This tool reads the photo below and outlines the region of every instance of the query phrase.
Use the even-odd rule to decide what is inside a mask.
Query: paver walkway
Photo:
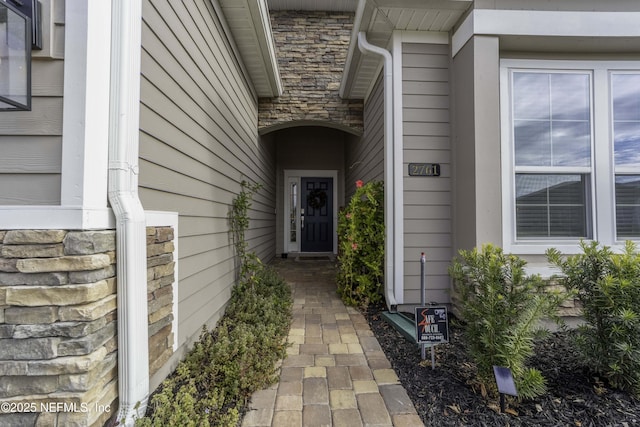
[[[358,310],[345,306],[336,293],[335,274],[335,263],[327,260],[277,259],[275,267],[292,288],[294,301],[292,322],[288,339],[290,345],[287,358],[283,361],[278,384],[255,393],[250,404],[250,411],[245,415],[242,427],[332,426],[336,427],[381,426],[417,427],[423,425],[412,403],[364,318]]]

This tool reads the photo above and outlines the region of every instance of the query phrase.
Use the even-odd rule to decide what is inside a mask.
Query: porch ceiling
[[[342,12],[346,11],[353,12],[355,11],[359,0],[268,0],[270,10],[300,10],[323,11],[337,11]]]
[[[449,32],[472,4],[472,0],[362,0],[359,5],[356,16],[340,93],[343,98],[360,99],[365,97],[371,85],[372,80],[377,76],[382,63],[381,59],[374,55],[362,55],[357,45],[357,34],[362,31],[366,32],[368,41],[372,44],[389,49],[392,35],[394,30],[414,31]]]

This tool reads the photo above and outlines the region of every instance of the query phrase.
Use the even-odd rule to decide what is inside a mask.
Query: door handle
[[[304,229],[304,215],[301,215],[301,229]]]

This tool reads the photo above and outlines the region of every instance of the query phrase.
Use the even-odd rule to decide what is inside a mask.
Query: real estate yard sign
[[[448,342],[448,323],[447,308],[443,306],[431,306],[429,307],[417,307],[415,310],[415,317],[417,337],[418,343],[435,344]]]

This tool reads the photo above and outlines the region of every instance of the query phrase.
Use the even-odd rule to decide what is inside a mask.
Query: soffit
[[[238,51],[256,91],[258,97],[277,97],[283,92],[279,74],[267,4],[266,0],[219,0],[219,4]]]
[[[359,0],[268,0],[269,8],[271,10],[295,10],[324,11],[355,12]]]
[[[362,31],[366,33],[367,39],[372,44],[389,49],[394,31],[414,31],[449,32],[471,5],[472,0],[367,0],[361,2],[357,11],[349,49],[348,59],[342,81],[341,94],[344,98],[362,99],[367,95],[373,80],[378,76],[382,61],[377,55],[363,55],[359,50],[357,44],[357,34]]]

